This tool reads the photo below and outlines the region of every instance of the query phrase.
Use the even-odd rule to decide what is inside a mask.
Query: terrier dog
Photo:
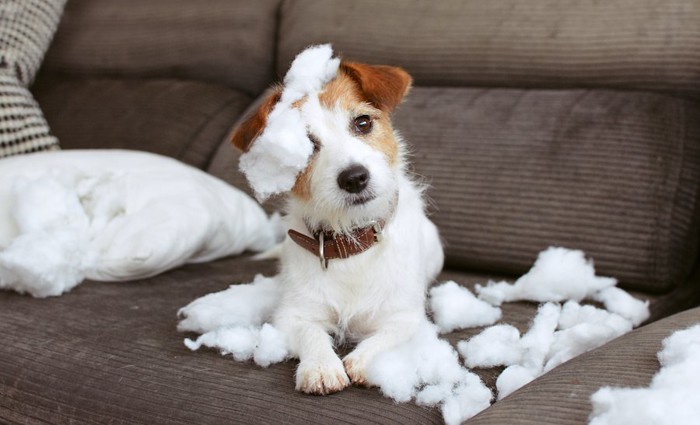
[[[308,164],[297,176],[292,189],[287,194],[286,222],[289,232],[279,251],[282,298],[273,318],[273,325],[286,335],[290,350],[300,361],[296,374],[296,390],[311,394],[327,394],[340,391],[351,384],[367,384],[367,366],[376,355],[409,340],[422,322],[426,322],[425,301],[427,287],[442,269],[444,256],[437,228],[426,216],[423,189],[407,172],[406,149],[401,138],[391,125],[391,114],[410,89],[412,79],[405,70],[390,66],[378,66],[342,61],[338,66],[336,75],[315,94],[302,97],[291,106],[301,110],[308,101],[318,105],[314,114],[299,114],[314,148]],[[232,134],[232,143],[244,152],[249,151],[265,128],[269,115],[286,89],[280,85]],[[343,341],[357,343],[353,351],[341,360],[334,350],[334,343]]]

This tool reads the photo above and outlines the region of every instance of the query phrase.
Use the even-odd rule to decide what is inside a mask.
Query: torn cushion
[[[18,154],[58,148],[58,140],[50,134],[49,128],[41,110],[28,89],[37,72],[60,19],[65,0],[8,0],[0,3],[0,158]]]
[[[240,191],[201,171],[165,157],[143,152],[111,150],[69,150],[58,152],[46,152],[0,159],[0,287],[41,297],[58,295],[69,290],[86,278],[104,281],[123,281],[151,276],[186,263],[207,261],[247,250],[260,251],[271,247],[275,241],[274,227],[257,203]]]

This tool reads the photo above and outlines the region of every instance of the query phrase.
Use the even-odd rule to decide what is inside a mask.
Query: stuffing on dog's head
[[[297,56],[284,80],[284,85],[277,87],[261,106],[234,131],[231,142],[245,153],[241,156],[240,167],[260,200],[279,193],[290,193],[290,203],[299,210],[310,225],[345,232],[368,221],[385,218],[393,207],[398,189],[398,174],[403,164],[401,141],[391,126],[390,115],[410,88],[412,78],[403,70],[397,67],[368,65],[334,59],[329,45],[311,47]]]

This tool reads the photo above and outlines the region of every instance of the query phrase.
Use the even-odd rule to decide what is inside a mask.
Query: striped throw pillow
[[[47,123],[39,106],[28,89],[38,70],[58,24],[66,0],[1,0],[0,5],[0,158],[13,155],[44,150],[59,149],[58,140],[51,134]]]

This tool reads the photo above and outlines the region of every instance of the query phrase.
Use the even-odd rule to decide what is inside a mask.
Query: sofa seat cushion
[[[108,78],[74,79],[43,75],[33,88],[34,93],[46,116],[48,122],[65,149],[89,149],[102,148],[142,150],[167,155],[199,168],[204,168],[230,127],[251,100],[247,95],[239,91],[221,86],[193,81],[169,79],[122,79]]]
[[[242,256],[203,264],[186,266],[156,277],[132,283],[106,283],[88,282],[59,298],[41,301],[5,292],[0,294],[0,329],[9,343],[0,345],[0,422],[22,422],[30,418],[55,424],[68,423],[75,417],[81,422],[104,423],[108,422],[156,424],[285,423],[309,423],[310,417],[316,423],[349,422],[360,423],[377,422],[415,424],[441,423],[439,413],[408,404],[397,405],[374,390],[354,388],[332,397],[314,397],[295,392],[293,376],[296,362],[291,361],[262,369],[251,363],[239,363],[210,350],[191,352],[183,343],[184,334],[176,332],[177,310],[204,294],[224,289],[233,282],[251,282],[256,273],[274,274],[275,266],[272,262],[256,262]]]
[[[443,421],[438,411],[421,408],[411,403],[399,404],[381,396],[377,390],[354,387],[330,397],[305,396],[294,391],[293,376],[297,361],[289,361],[263,369],[251,363],[238,363],[211,350],[189,351],[182,342],[186,335],[176,332],[177,310],[200,296],[227,288],[229,284],[253,281],[254,274],[275,275],[276,263],[253,261],[246,257],[234,257],[203,264],[189,265],[152,278],[130,283],[108,283],[88,282],[59,298],[38,300],[8,292],[0,292],[0,327],[5,343],[0,345],[0,422],[21,422],[29,418],[58,424],[71,422],[72,417],[86,422],[173,423],[308,423],[310,418],[315,422],[437,424]],[[504,306],[504,321],[526,330],[538,306],[530,303],[510,303]],[[443,273],[440,279],[451,279],[471,287],[478,282],[485,283],[490,276],[451,271]],[[450,333],[448,339],[453,343],[478,333],[480,328]],[[486,383],[493,388],[499,369],[478,370]]]
[[[527,271],[539,252],[551,245],[582,250],[594,260],[599,274],[618,278],[626,287],[646,291],[667,291],[686,280],[697,254],[700,213],[700,108],[693,102],[650,93],[591,90],[531,90],[416,87],[395,114],[394,124],[413,148],[411,157],[416,173],[426,178],[435,209],[433,217],[446,243],[447,262],[450,267],[504,273],[520,274]]]

